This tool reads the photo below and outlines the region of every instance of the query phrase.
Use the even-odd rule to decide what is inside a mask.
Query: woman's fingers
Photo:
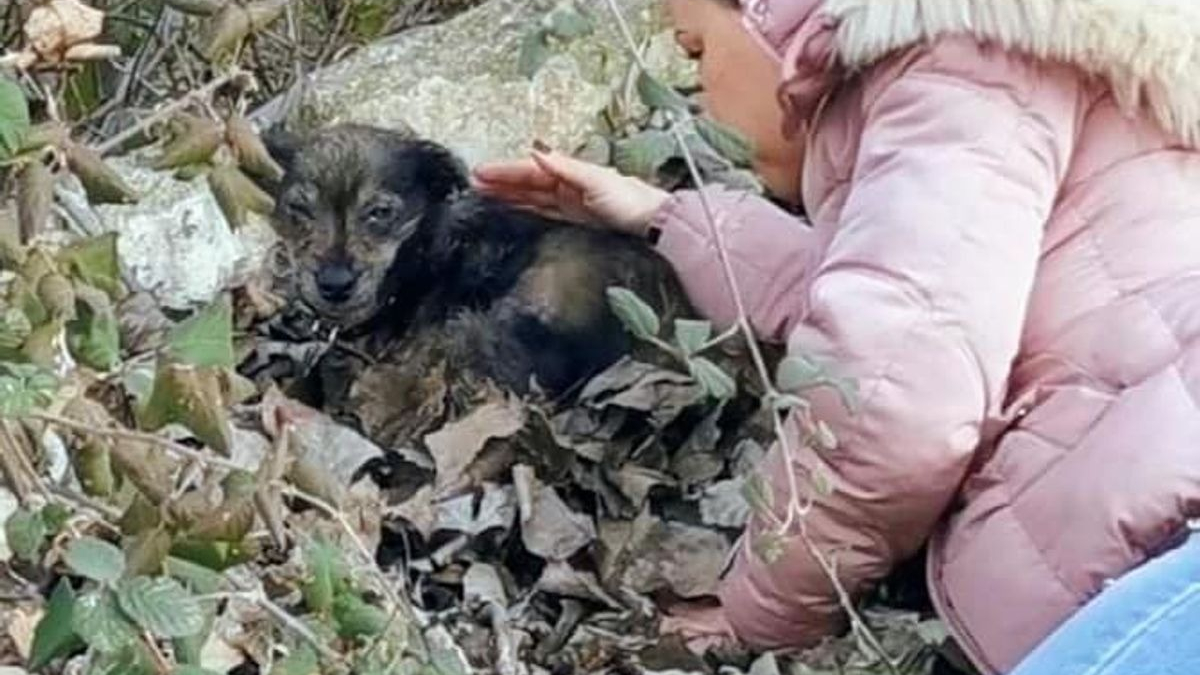
[[[609,171],[602,166],[560,153],[534,150],[532,154],[532,159],[537,166],[546,173],[572,186],[583,193],[598,191],[610,176]]]
[[[542,189],[552,189],[559,179],[540,166],[531,158],[517,160],[493,162],[479,165],[475,168],[472,176],[477,184],[503,185]]]

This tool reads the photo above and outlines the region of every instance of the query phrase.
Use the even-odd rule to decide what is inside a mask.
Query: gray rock
[[[548,4],[527,0],[491,0],[444,23],[410,30],[368,47],[345,60],[314,75],[289,123],[302,130],[339,122],[359,122],[412,131],[452,147],[470,165],[483,160],[524,155],[536,137],[556,148],[573,151],[587,142],[614,96],[629,92],[630,57],[606,2],[588,2],[596,29],[589,35],[551,47],[552,55],[530,81],[521,76],[517,67],[523,39],[544,15]],[[672,52],[658,0],[617,0],[637,39],[649,44],[647,58],[674,84],[686,79],[688,70]]]
[[[165,307],[182,309],[208,302],[220,291],[236,285],[262,266],[275,240],[274,232],[265,220],[252,214],[246,226],[235,232],[231,230],[204,177],[186,181],[177,180],[169,173],[143,168],[132,156],[109,159],[110,165],[122,175],[142,197],[136,205],[101,205],[94,208],[100,231],[118,231],[118,247],[124,279],[136,289],[149,292]]]

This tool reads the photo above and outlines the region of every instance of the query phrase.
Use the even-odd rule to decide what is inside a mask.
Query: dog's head
[[[275,190],[276,209],[272,220],[290,260],[291,270],[300,298],[330,323],[347,328],[371,319],[396,293],[404,293],[398,267],[411,273],[421,267],[426,227],[449,196],[467,186],[465,167],[447,150],[439,145],[397,132],[357,125],[339,125],[302,138],[279,130],[263,135],[269,150],[286,172]]]

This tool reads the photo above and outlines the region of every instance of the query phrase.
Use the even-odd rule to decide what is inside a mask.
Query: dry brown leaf
[[[122,53],[120,47],[115,45],[80,44],[72,46],[65,51],[64,59],[68,61],[86,61],[105,60],[119,57]]]
[[[135,203],[138,199],[138,195],[118,173],[106,164],[98,154],[84,145],[68,142],[63,148],[70,169],[82,182],[89,200],[96,204],[111,203],[122,204]]]
[[[436,487],[440,488],[457,483],[491,438],[508,438],[523,428],[526,421],[527,411],[518,399],[510,398],[503,401],[487,403],[477,408],[465,417],[448,424],[438,431],[426,436],[424,440],[436,464]]]
[[[11,608],[8,612],[6,631],[22,660],[27,662],[31,651],[35,629],[43,614],[42,609],[33,606],[19,605]]]
[[[44,229],[50,216],[53,197],[54,177],[46,165],[39,159],[35,159],[24,166],[20,174],[18,186],[18,208],[20,227],[20,241],[27,244]]]
[[[574,512],[564,503],[553,488],[540,482],[530,467],[521,465],[513,467],[513,480],[517,493],[520,513],[522,541],[530,552],[551,560],[565,560],[596,539],[595,525],[588,516]]]
[[[226,138],[241,168],[250,174],[274,181],[281,180],[285,171],[272,157],[260,137],[246,118],[235,114],[226,121]]]

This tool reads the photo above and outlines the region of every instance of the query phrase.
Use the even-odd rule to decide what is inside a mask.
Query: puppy
[[[608,306],[606,292],[610,286],[629,287],[666,318],[692,314],[670,266],[644,241],[609,231],[550,220],[470,191],[465,166],[443,146],[397,132],[360,125],[338,125],[302,138],[282,132],[268,133],[263,140],[286,172],[279,184],[270,187],[277,200],[273,219],[292,272],[292,294],[343,336],[367,336],[375,351],[435,330],[437,346],[455,368],[466,368],[518,394],[534,389],[559,397],[631,351],[634,341]]]

